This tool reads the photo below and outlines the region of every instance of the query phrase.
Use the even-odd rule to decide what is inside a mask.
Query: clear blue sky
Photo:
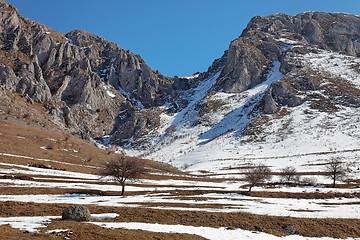
[[[75,29],[81,29],[102,36],[108,40],[119,44],[122,48],[131,50],[133,53],[140,54],[149,66],[167,76],[183,76],[190,75],[198,71],[202,72],[207,70],[208,66],[217,58],[221,57],[231,41],[239,36],[251,18],[257,15],[262,16],[281,12],[293,15],[305,11],[348,12],[346,13],[360,14],[360,0],[254,0],[250,1],[232,0],[85,0],[6,0],[10,3],[15,5],[22,15],[46,25],[56,31],[65,33]]]

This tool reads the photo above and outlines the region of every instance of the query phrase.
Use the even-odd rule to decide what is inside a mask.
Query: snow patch
[[[231,239],[252,240],[276,240],[280,239],[285,240],[329,240],[335,238],[317,238],[305,237],[297,235],[293,235],[281,237],[279,237],[265,233],[238,229],[231,230],[224,228],[199,227],[180,225],[153,224],[149,223],[128,222],[91,222],[92,224],[103,227],[110,228],[118,228],[133,229],[135,230],[140,229],[145,231],[169,233],[193,234],[212,240],[227,240]],[[348,238],[349,240],[353,238]]]
[[[142,109],[144,109],[144,107],[142,103],[138,100],[134,98],[130,97],[130,93],[129,93],[125,91],[120,87],[119,86],[118,90],[121,94],[125,96],[135,107]]]
[[[117,217],[118,216],[120,215],[116,213],[105,213],[103,214],[91,214],[91,219],[93,220],[97,220],[112,219]]]
[[[20,217],[0,217],[0,225],[5,225],[9,224],[11,227],[20,229],[21,230],[26,230],[30,232],[35,232],[39,231],[36,229],[46,227],[47,222],[48,224],[53,219],[58,219],[62,217],[54,216],[44,216],[32,217],[22,216]]]

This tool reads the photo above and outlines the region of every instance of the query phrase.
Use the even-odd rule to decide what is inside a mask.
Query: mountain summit
[[[360,20],[358,16],[342,13],[307,12],[296,15],[277,14],[263,17],[257,16],[252,19],[239,37],[231,42],[228,50],[209,67],[208,71],[188,78],[167,77],[149,67],[140,56],[123,49],[101,37],[77,29],[66,34],[56,32],[45,26],[21,16],[16,8],[0,0],[1,15],[0,34],[0,98],[2,102],[0,117],[9,117],[28,124],[65,131],[91,141],[95,139],[103,145],[114,144],[129,154],[142,156],[167,162],[196,171],[226,169],[259,159],[283,158],[287,161],[302,162],[309,153],[319,158],[321,154],[346,155],[355,159],[360,135],[357,125],[359,120],[360,92],[359,58],[360,50]]]

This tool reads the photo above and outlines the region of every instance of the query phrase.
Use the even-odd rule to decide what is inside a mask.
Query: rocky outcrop
[[[273,99],[275,100],[277,104],[284,106],[294,107],[300,105],[302,102],[300,98],[295,94],[296,91],[288,82],[284,81],[277,81],[272,84],[269,90],[271,93]]]
[[[264,101],[263,105],[263,109],[264,113],[268,114],[272,114],[276,112],[277,108],[277,105],[274,100],[272,96],[271,89],[270,89],[264,97],[263,100]]]
[[[339,52],[356,57],[360,52],[360,45],[357,41],[360,36],[360,18],[354,15],[343,13],[306,12],[294,16],[290,16],[285,14],[278,14],[260,18],[256,17],[249,23],[247,30],[253,30],[260,27],[262,31],[275,34],[275,36],[280,37],[285,33],[288,35],[292,35],[293,38],[324,49]]]
[[[17,78],[15,74],[11,68],[4,64],[0,63],[0,84],[6,88],[6,89],[14,91],[16,88],[17,82]]]
[[[116,120],[116,125],[112,134],[111,142],[118,145],[122,145],[131,144],[139,146],[141,145],[145,146],[151,138],[151,134],[156,134],[155,130],[160,124],[160,117],[161,111],[155,108],[151,109],[135,110],[128,108],[123,110],[123,114],[119,116]],[[137,139],[136,143],[132,140]]]
[[[227,50],[226,64],[223,69],[219,78],[220,80],[217,85],[217,90],[221,90],[232,93],[241,92],[250,88],[264,81],[265,77],[264,76],[268,70],[268,66],[274,61],[278,60],[281,51],[271,38],[262,33],[257,33],[252,36],[245,38],[240,37],[231,43],[228,52]],[[258,41],[258,38],[265,38],[265,41]]]
[[[293,16],[282,14],[277,14],[263,17],[257,16],[250,21],[246,28],[238,38],[231,42],[229,49],[222,58],[226,60],[217,85],[215,90],[222,90],[225,92],[241,92],[250,88],[260,83],[265,80],[264,76],[270,64],[275,61],[281,61],[281,71],[285,73],[291,70],[291,66],[283,59],[285,53],[291,49],[287,47],[280,40],[283,38],[295,42],[304,46],[311,46],[322,49],[334,51],[353,56],[360,56],[360,17],[354,15],[342,13],[306,12]]]
[[[163,88],[172,84],[173,80],[162,75],[157,71],[152,70],[139,55],[133,55],[130,51],[119,48],[116,44],[109,42],[102,38],[80,30],[76,30],[66,34],[66,36],[71,45],[76,49],[83,49],[82,53],[73,54],[80,57],[78,64],[79,68],[87,72],[91,71],[96,72],[103,82],[110,85],[121,92],[126,93],[129,99],[135,99],[145,107],[157,106],[163,103],[163,98],[167,93],[161,94]],[[63,59],[55,59],[55,62],[61,63]],[[52,65],[53,61],[47,64]]]

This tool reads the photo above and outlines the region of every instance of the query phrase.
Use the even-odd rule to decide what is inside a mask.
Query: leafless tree
[[[145,167],[144,160],[133,158],[127,158],[123,156],[119,156],[118,158],[112,161],[108,162],[106,162],[104,168],[100,173],[103,177],[110,177],[121,184],[122,188],[121,196],[124,196],[125,188],[125,184],[126,180],[131,179],[137,179],[141,174],[145,173]]]
[[[266,180],[270,180],[271,178],[271,172],[270,168],[261,163],[257,165],[250,165],[248,169],[247,169],[245,173],[245,177],[246,181],[250,184],[249,189],[248,191],[251,192],[252,187],[253,187],[257,184]]]
[[[336,181],[343,181],[347,176],[350,171],[348,167],[346,167],[344,163],[338,158],[331,158],[327,163],[325,166],[325,169],[326,177],[332,180],[333,180],[333,187],[335,188]]]
[[[281,182],[289,183],[291,182],[295,182],[299,181],[299,176],[297,174],[296,168],[292,166],[288,166],[286,167],[281,169],[280,174],[280,178]]]

